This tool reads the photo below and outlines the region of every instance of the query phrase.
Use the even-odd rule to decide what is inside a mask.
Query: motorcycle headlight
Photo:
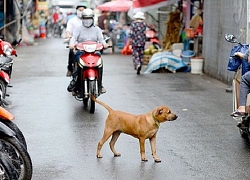
[[[3,50],[6,56],[11,56],[12,50],[8,45],[4,45],[4,50]]]
[[[96,46],[98,45],[94,44],[87,44],[89,45],[86,44],[84,45],[83,46],[85,51],[88,52],[94,52],[96,50]]]

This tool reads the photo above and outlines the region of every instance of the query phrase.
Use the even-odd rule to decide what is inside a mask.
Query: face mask
[[[77,13],[77,17],[82,18],[82,11],[77,10],[76,13]]]
[[[85,27],[89,27],[93,25],[93,19],[83,19],[82,22]]]

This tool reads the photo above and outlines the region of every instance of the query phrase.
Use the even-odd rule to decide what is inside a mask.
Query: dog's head
[[[160,106],[158,107],[153,110],[153,114],[154,118],[155,118],[161,123],[167,121],[173,121],[177,119],[179,117],[176,114],[172,113],[171,109],[166,106]]]

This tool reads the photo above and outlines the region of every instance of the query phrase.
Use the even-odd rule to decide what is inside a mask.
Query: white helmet
[[[94,25],[94,14],[93,10],[88,8],[89,9],[84,9],[83,13],[82,14],[82,22],[84,26],[88,28]]]
[[[86,10],[85,8],[82,14],[82,18],[93,18],[94,16],[94,11],[92,9],[88,8]]]
[[[85,3],[80,3],[76,5],[76,10],[81,7],[83,7],[85,10],[87,7]]]

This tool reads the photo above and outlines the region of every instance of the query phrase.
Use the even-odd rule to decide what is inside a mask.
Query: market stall
[[[151,0],[147,1],[139,0],[135,0],[133,3],[133,12],[142,11],[147,12],[152,9],[158,9],[165,6],[175,5],[175,9],[168,14],[165,25],[166,25],[166,30],[161,40],[163,52],[154,52],[149,55],[146,51],[144,61],[149,59],[148,66],[152,68],[149,69],[154,69],[158,67],[163,67],[167,64],[172,64],[174,58],[175,65],[174,70],[170,70],[175,73],[177,69],[183,69],[182,64],[183,66],[182,60],[186,65],[190,65],[190,57],[195,56],[202,56],[202,33],[203,35],[202,26],[203,22],[199,19],[202,19],[202,0],[193,0],[195,1],[187,0]],[[176,43],[182,43],[183,45],[181,51],[184,54],[177,58],[171,54],[172,50],[172,46]],[[188,52],[192,52],[193,55],[188,58],[183,58],[183,55]],[[198,9],[201,11],[194,11]],[[160,61],[163,64],[159,64]],[[147,72],[149,72],[148,69],[147,67]],[[188,63],[186,60],[188,59]],[[155,67],[151,66],[155,65]]]

